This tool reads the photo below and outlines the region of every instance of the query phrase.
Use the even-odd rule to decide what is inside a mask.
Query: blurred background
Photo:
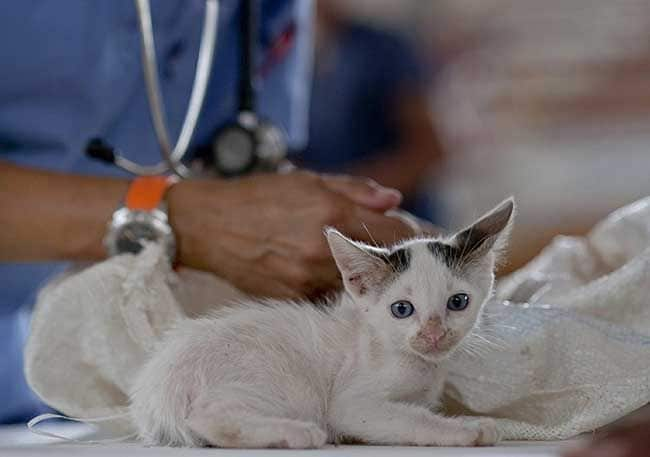
[[[506,270],[516,269],[536,254],[556,234],[582,234],[612,210],[650,193],[650,2],[643,0],[440,0],[434,2],[374,0],[318,0],[315,64],[309,146],[300,159],[305,167],[326,171],[342,171],[369,176],[405,192],[408,209],[446,228],[464,224],[511,194],[518,199],[519,211]]]

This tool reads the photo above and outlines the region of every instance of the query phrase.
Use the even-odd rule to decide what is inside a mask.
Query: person
[[[310,107],[309,140],[306,149],[297,156],[299,163],[309,169],[326,172],[345,172],[370,177],[383,184],[399,189],[405,197],[403,207],[420,217],[439,222],[440,214],[430,193],[425,190],[426,182],[444,159],[444,152],[435,130],[428,96],[429,74],[437,68],[432,62],[429,69],[403,36],[352,19],[348,4],[339,0],[318,0],[315,27],[315,60]]]
[[[4,63],[0,78],[0,310],[0,423],[22,421],[37,413],[41,407],[22,375],[21,353],[27,333],[30,307],[40,286],[65,267],[67,261],[99,261],[107,256],[103,243],[107,224],[129,190],[131,178],[115,167],[90,159],[82,153],[90,137],[102,137],[142,164],[159,161],[159,149],[151,126],[141,66],[136,10],[131,0],[100,2],[43,0],[6,5],[0,18],[0,60]],[[212,272],[252,295],[293,298],[318,294],[338,286],[339,279],[322,234],[323,226],[332,225],[361,240],[373,239],[384,243],[412,233],[405,223],[384,213],[400,204],[401,193],[366,180],[342,176],[324,176],[299,171],[294,173],[257,175],[231,180],[184,180],[172,186],[166,193],[169,221],[177,242],[177,261],[185,266]],[[257,86],[259,113],[284,128],[293,149],[305,143],[311,36],[311,2],[263,0],[257,47],[262,55],[278,41],[292,37],[286,51],[267,64]],[[168,123],[175,132],[181,125],[192,84],[204,9],[204,0],[160,0],[152,3],[152,16]],[[236,117],[237,52],[239,2],[220,2],[218,42],[212,74],[193,146],[209,144],[215,129]]]

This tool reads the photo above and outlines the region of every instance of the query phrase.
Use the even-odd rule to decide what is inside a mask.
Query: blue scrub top
[[[92,1],[82,0],[13,1],[3,5],[0,17],[0,159],[27,166],[94,175],[124,175],[115,167],[89,159],[82,153],[89,137],[102,137],[138,162],[152,164],[160,160],[159,148],[151,126],[140,60],[140,39],[133,0]],[[262,0],[262,16],[257,54],[259,71],[257,76],[258,112],[285,129],[291,148],[298,149],[306,142],[311,61],[312,5],[310,1]],[[22,350],[28,330],[29,311],[39,287],[65,266],[61,264],[0,264],[0,423],[23,420],[38,412],[41,407],[23,379]],[[151,4],[161,82],[169,128],[174,136],[180,131],[192,85],[204,14],[204,0],[153,0]],[[216,129],[236,117],[239,46],[238,21],[240,1],[220,0],[218,39],[212,76],[193,144],[207,144]]]

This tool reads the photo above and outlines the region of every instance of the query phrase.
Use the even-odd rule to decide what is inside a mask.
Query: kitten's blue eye
[[[459,293],[451,296],[448,300],[447,304],[447,308],[452,311],[461,311],[465,309],[468,305],[470,300],[468,295],[464,293]]]
[[[403,300],[395,302],[391,306],[391,311],[394,317],[401,319],[406,318],[412,315],[414,311],[414,306],[408,301]]]

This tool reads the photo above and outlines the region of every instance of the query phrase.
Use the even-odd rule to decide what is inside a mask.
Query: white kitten
[[[413,239],[388,249],[371,247],[349,240],[332,228],[326,231],[329,245],[343,278],[346,292],[330,305],[319,307],[309,303],[253,302],[225,310],[208,318],[183,320],[170,332],[138,375],[132,393],[131,414],[143,440],[149,444],[256,448],[261,447],[318,448],[328,442],[355,441],[373,444],[400,445],[470,445],[493,444],[498,438],[492,419],[449,418],[434,414],[446,375],[445,360],[474,327],[493,286],[494,254],[504,243],[512,221],[514,202],[510,198],[466,229],[446,239]]]

